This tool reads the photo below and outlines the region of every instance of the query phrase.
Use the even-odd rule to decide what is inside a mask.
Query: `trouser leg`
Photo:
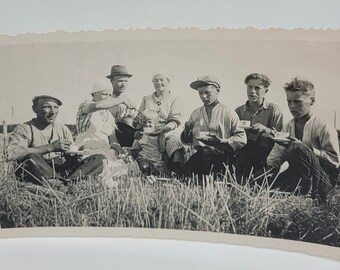
[[[271,135],[264,133],[260,133],[256,141],[252,142],[248,142],[239,152],[237,158],[236,171],[238,175],[243,176],[241,175],[247,176],[250,174],[251,170],[255,171],[263,168],[266,164],[266,160],[275,143]]]
[[[225,155],[224,157],[223,152],[219,152],[215,151],[210,147],[203,147],[199,148],[197,152],[189,158],[189,159],[184,165],[182,169],[182,173],[186,175],[195,174],[208,174],[211,172],[219,172],[224,171]]]
[[[70,176],[69,174],[68,178],[74,180],[83,176],[94,175],[100,174],[102,172],[103,166],[103,160],[106,159],[105,155],[101,154],[94,154],[78,162],[72,166],[70,165],[72,164],[68,165],[72,167],[68,168],[64,168],[69,170],[70,172]]]
[[[34,183],[35,184],[42,184],[44,180],[52,178],[61,178],[60,174],[56,172],[53,168],[41,155],[37,154],[27,154],[22,161],[21,167],[19,167],[16,171],[16,176],[21,180]]]
[[[153,168],[152,163],[145,159],[139,159],[137,162],[142,173],[151,174],[151,172]]]
[[[259,134],[258,139],[251,146],[248,152],[247,156],[249,160],[249,164],[255,168],[253,169],[257,169],[264,166],[266,164],[266,160],[273,147],[275,143],[271,135],[270,135],[266,133],[263,133]]]
[[[165,145],[165,149],[168,156],[169,157],[168,164],[169,169],[175,172],[179,172],[180,167],[184,164],[185,160],[184,155],[185,153],[183,144],[181,142],[179,137],[172,135],[171,135],[166,138]]]
[[[183,165],[185,161],[184,154],[184,148],[180,148],[182,149],[177,149],[176,152],[175,150],[171,156],[168,165],[169,163],[169,169],[174,172],[178,173]]]
[[[279,176],[279,182],[282,188],[289,191],[294,191],[298,185],[300,190],[300,195],[304,195],[311,191],[313,196],[325,197],[325,192],[331,185],[330,181],[325,171],[321,165],[319,159],[308,146],[302,143],[293,143],[289,146],[288,151],[287,160],[289,164],[289,167],[286,172]]]

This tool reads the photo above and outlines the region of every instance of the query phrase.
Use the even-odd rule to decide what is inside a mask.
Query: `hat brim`
[[[190,87],[194,89],[194,90],[198,90],[199,87],[213,85],[219,89],[220,89],[220,87],[217,83],[202,81],[203,80],[199,80],[192,82],[190,85]]]
[[[111,74],[106,76],[106,78],[110,79],[114,77],[115,76],[125,76],[129,78],[133,76],[132,74],[124,74],[119,73],[115,74]]]

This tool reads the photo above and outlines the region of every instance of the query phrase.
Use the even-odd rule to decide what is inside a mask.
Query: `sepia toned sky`
[[[0,101],[0,120],[6,120],[9,124],[25,121],[34,116],[31,107],[32,97],[38,94],[50,93],[59,97],[64,103],[60,110],[58,121],[66,123],[75,123],[75,116],[80,102],[90,98],[89,93],[94,82],[103,79],[109,74],[111,66],[117,64],[125,65],[133,76],[130,80],[127,93],[139,107],[142,97],[150,94],[154,91],[151,79],[154,70],[165,69],[171,74],[171,90],[184,99],[185,105],[183,110],[186,115],[202,104],[196,92],[188,85],[199,76],[205,74],[212,74],[223,82],[219,100],[234,109],[246,101],[246,90],[243,79],[250,73],[255,72],[264,73],[273,81],[266,98],[282,107],[286,121],[291,118],[286,103],[283,85],[293,77],[298,76],[311,80],[317,89],[317,102],[314,109],[330,121],[334,123],[334,112],[338,107],[338,81],[340,66],[340,44],[339,31],[295,31],[273,30],[269,31],[249,29],[247,30],[231,30],[201,31],[197,30],[167,31],[126,31],[120,32],[109,30],[102,32],[87,32],[75,34],[59,33],[20,36],[16,37],[0,37],[0,87],[3,97]]]

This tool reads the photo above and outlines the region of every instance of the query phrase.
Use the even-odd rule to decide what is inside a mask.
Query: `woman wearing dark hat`
[[[205,75],[200,77],[195,81],[190,84],[190,87],[198,91],[200,97],[204,105],[196,109],[191,113],[189,121],[185,123],[185,128],[181,136],[182,141],[188,144],[192,144],[194,148],[194,152],[183,167],[181,172],[185,175],[198,174],[209,174],[211,171],[216,172],[223,172],[226,165],[231,163],[235,151],[243,147],[247,141],[245,132],[240,126],[239,118],[236,113],[223,104],[218,101],[218,97],[220,90],[220,83],[218,79],[212,76]]]
[[[169,162],[168,166],[171,171],[178,172],[179,168],[184,164],[184,147],[180,140],[180,136],[181,130],[183,105],[179,97],[172,93],[169,88],[170,84],[170,77],[166,71],[158,71],[153,74],[152,82],[154,86],[155,92],[148,96],[144,96],[140,107],[140,111],[149,110],[153,110],[157,112],[159,116],[161,125],[160,125],[153,131],[153,135],[164,134],[165,138],[165,151]]]

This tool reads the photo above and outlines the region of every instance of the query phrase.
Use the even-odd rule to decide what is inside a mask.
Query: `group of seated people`
[[[57,179],[66,184],[87,175],[96,175],[114,178],[122,175],[143,173],[148,174],[171,173],[183,178],[193,175],[223,174],[227,168],[232,171],[239,181],[266,174],[271,186],[283,190],[322,197],[332,188],[337,185],[339,168],[339,146],[337,132],[333,127],[313,113],[312,108],[315,102],[315,86],[309,81],[298,78],[293,79],[284,85],[289,109],[294,118],[283,125],[282,113],[277,105],[269,102],[265,98],[271,82],[267,76],[257,73],[253,73],[244,78],[248,100],[234,111],[218,100],[221,89],[221,82],[213,76],[207,75],[200,76],[189,85],[198,93],[203,105],[192,112],[187,122],[183,121],[183,113],[184,104],[181,98],[170,91],[171,76],[165,71],[156,71],[151,78],[154,88],[153,94],[143,97],[139,110],[125,93],[131,76],[125,66],[114,65],[106,80],[96,82],[90,92],[92,99],[80,104],[76,118],[77,137],[74,141],[70,130],[64,125],[55,122],[62,102],[54,96],[44,95],[34,97],[32,107],[37,117],[17,126],[12,135],[8,150],[9,158],[18,162],[17,176],[21,179],[39,184],[50,179]]]

